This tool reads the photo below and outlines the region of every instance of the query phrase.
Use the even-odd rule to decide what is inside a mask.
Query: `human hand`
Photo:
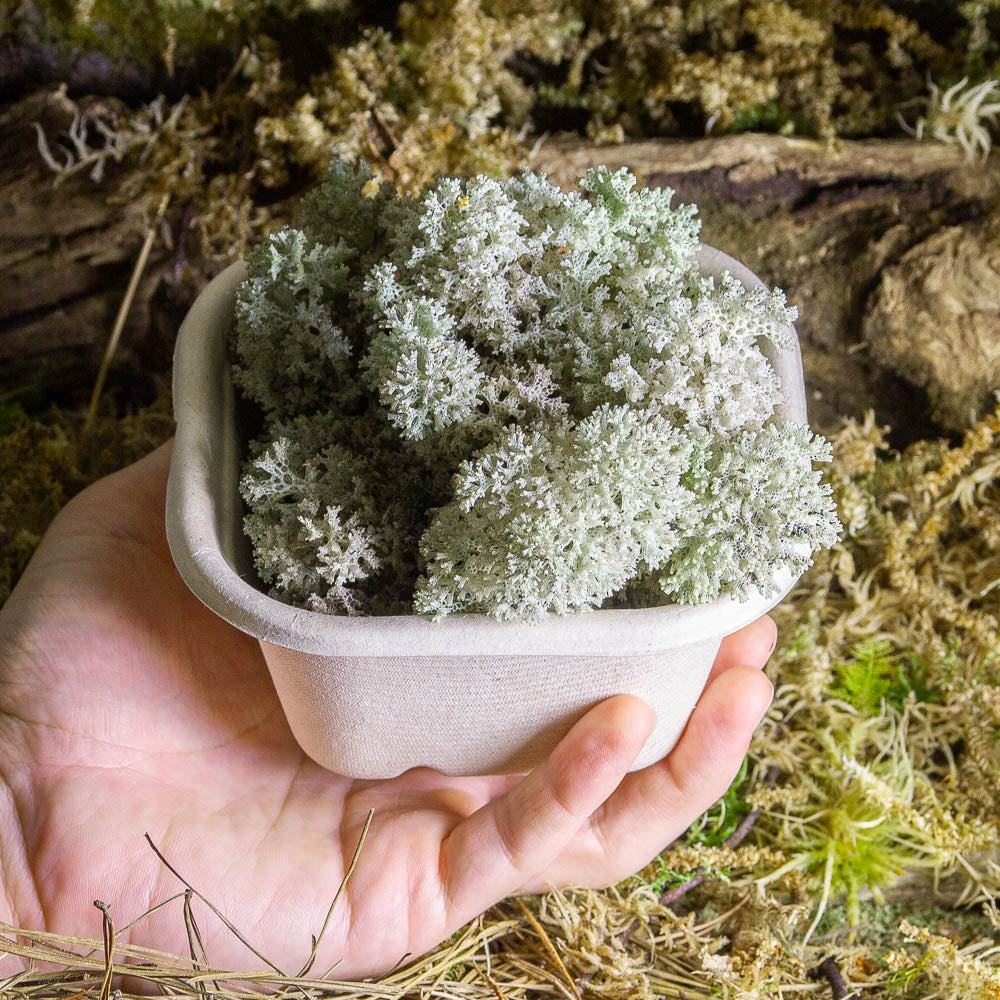
[[[571,885],[606,887],[639,870],[725,792],[771,699],[771,686],[760,670],[774,644],[775,624],[765,617],[723,641],[707,687],[675,750],[659,764],[626,775],[653,725],[652,711],[640,700],[627,694],[605,700],[583,717],[544,762],[526,776],[450,777],[419,767],[388,781],[354,780],[322,770],[301,751],[288,728],[257,642],[223,622],[193,597],[175,570],[165,539],[163,511],[170,446],[166,445],[138,463],[91,486],[61,511],[0,615],[0,917],[20,927],[97,937],[101,919],[90,901],[103,898],[120,926],[181,888],[142,838],[147,832],[168,861],[269,959],[293,975],[304,962],[355,850],[370,809],[375,813],[355,869],[333,913],[316,960],[320,970],[342,958],[336,977],[354,979],[384,973],[408,952],[418,957],[506,895]],[[167,906],[127,930],[122,940],[179,953],[188,950],[184,922]],[[235,937],[208,914],[199,917],[208,957],[218,967],[245,968],[254,961]],[[0,978],[11,964],[0,956]]]

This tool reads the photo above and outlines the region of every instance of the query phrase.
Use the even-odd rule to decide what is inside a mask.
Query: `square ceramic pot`
[[[173,395],[177,429],[167,496],[167,534],[177,568],[194,594],[225,621],[258,639],[292,731],[307,755],[331,770],[355,778],[388,778],[421,764],[451,775],[524,772],[541,762],[580,716],[602,699],[622,692],[638,695],[656,712],[657,724],[631,769],[642,768],[664,757],[675,744],[702,691],[722,638],[765,614],[796,582],[791,572],[777,573],[772,595],[753,594],[743,603],[725,597],[704,605],[597,611],[549,618],[538,624],[500,622],[479,614],[454,615],[436,623],[422,616],[342,617],[302,610],[267,596],[255,574],[249,543],[242,531],[243,508],[238,488],[243,447],[227,352],[236,288],[246,275],[243,263],[236,263],[213,280],[195,302],[181,328],[175,349]],[[773,419],[807,422],[800,350],[777,350],[767,341],[761,345],[782,379],[783,399]],[[703,273],[717,276],[727,270],[750,288],[763,285],[750,271],[720,251],[704,246],[697,257]]]

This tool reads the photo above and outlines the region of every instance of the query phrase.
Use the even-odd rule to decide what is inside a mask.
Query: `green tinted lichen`
[[[693,206],[671,207],[670,189],[638,189],[628,169],[593,168],[567,194],[527,169],[513,179],[441,177],[415,198],[392,198],[374,179],[369,166],[336,160],[319,188],[303,203],[296,227],[277,231],[251,253],[237,300],[233,347],[236,384],[262,409],[265,425],[241,485],[258,571],[276,597],[330,611],[354,611],[386,596],[369,577],[389,562],[396,569],[395,602],[407,566],[422,569],[412,594],[414,611],[436,617],[457,611],[524,619],[599,607],[640,577],[680,602],[702,603],[726,593],[743,600],[752,587],[770,593],[776,568],[802,572],[815,548],[837,538],[831,501],[811,463],[828,459],[824,444],[798,424],[765,425],[780,399],[780,381],[761,350],[762,341],[788,346],[787,323],[796,316],[779,291],[747,290],[732,277],[704,278],[695,261],[698,225]],[[335,432],[354,421],[381,424],[384,454],[352,449]],[[373,464],[397,466],[396,491],[378,505],[367,492]],[[408,513],[387,523],[382,512],[401,505]]]
[[[506,429],[497,441],[463,464],[454,480],[454,499],[435,513],[419,544],[427,568],[416,589],[414,610],[435,616],[464,611],[488,612],[499,618],[538,619],[546,614],[591,610],[620,589],[642,570],[657,571],[676,547],[679,525],[691,496],[680,484],[693,445],[688,437],[661,415],[652,411],[603,405],[577,424],[566,418],[525,428],[514,425]]]

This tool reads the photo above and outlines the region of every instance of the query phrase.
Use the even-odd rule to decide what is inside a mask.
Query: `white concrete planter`
[[[339,617],[306,611],[269,598],[257,585],[249,544],[241,529],[243,513],[238,487],[242,445],[226,348],[236,289],[246,272],[237,262],[212,281],[192,307],[181,328],[175,350],[173,394],[177,428],[167,496],[167,536],[177,568],[195,595],[219,616],[259,641],[294,736],[310,757],[331,770],[354,778],[387,778],[422,764],[452,775],[526,771],[542,760],[584,711],[611,694],[632,693],[644,699],[656,712],[657,724],[632,769],[659,761],[674,746],[701,692],[722,638],[766,613],[796,582],[789,571],[776,576],[777,593],[740,603],[726,597],[705,605],[603,611],[552,617],[536,625],[500,622],[481,615],[452,616],[436,624],[423,616]],[[784,383],[784,398],[775,419],[807,422],[800,350],[776,351],[768,342],[763,346]],[[748,269],[718,250],[703,246],[698,259],[704,273],[718,275],[727,270],[751,288],[762,284]]]

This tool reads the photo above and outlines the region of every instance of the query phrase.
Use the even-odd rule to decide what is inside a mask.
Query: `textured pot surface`
[[[482,615],[457,615],[435,623],[421,616],[341,617],[306,611],[272,599],[260,589],[243,529],[238,483],[243,444],[226,351],[236,289],[246,274],[241,262],[221,273],[201,294],[182,325],[175,352],[173,392],[177,430],[167,494],[167,536],[177,568],[192,591],[219,616],[259,639],[288,722],[304,750],[322,765],[350,777],[386,778],[424,764],[453,775],[524,771],[539,763],[586,709],[614,693],[634,693],[655,710],[658,722],[632,769],[660,760],[674,745],[703,688],[721,639],[766,613],[796,582],[789,571],[776,575],[776,592],[767,598],[756,593],[743,603],[725,597],[704,605],[604,611],[552,617],[538,624],[499,622]],[[805,396],[799,347],[780,351],[767,342],[761,345],[782,379],[784,398],[774,419],[806,423]],[[697,258],[704,274],[731,273],[750,288],[762,283],[743,266],[718,250],[704,246]]]
[[[281,701],[299,744],[315,761],[332,770],[356,778],[390,777],[423,763],[448,775],[525,772],[546,757],[574,722],[600,700],[623,691],[638,695],[657,712],[657,725],[631,769],[657,762],[674,746],[703,688],[722,637],[715,637],[665,652],[620,656],[509,655],[375,656],[322,656],[261,643]]]

